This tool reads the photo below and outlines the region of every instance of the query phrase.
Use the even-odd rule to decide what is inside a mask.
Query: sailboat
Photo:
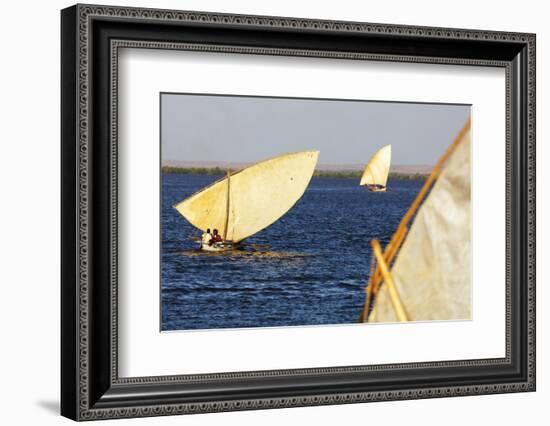
[[[207,251],[224,251],[234,249],[245,239],[259,232],[274,223],[291,209],[304,193],[312,177],[318,159],[319,151],[304,151],[283,155],[260,162],[232,173],[197,192],[173,207],[191,224],[204,232],[208,229],[217,229],[224,241],[210,245],[201,243],[201,249]]]
[[[386,191],[386,187],[390,168],[391,158],[391,145],[386,145],[377,151],[369,161],[360,180],[360,186],[365,186],[369,191],[378,192]]]
[[[436,165],[402,220],[384,251],[377,240],[371,241],[375,261],[366,290],[366,302],[360,318],[361,322],[389,322],[443,320],[465,320],[471,318],[471,206],[470,190],[471,178],[471,144],[470,123],[469,119]]]

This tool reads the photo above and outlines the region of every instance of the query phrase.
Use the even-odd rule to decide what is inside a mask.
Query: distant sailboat
[[[204,232],[208,229],[218,229],[224,242],[211,245],[200,244],[204,251],[221,251],[233,249],[238,243],[271,225],[288,212],[304,193],[314,172],[319,153],[318,151],[304,151],[280,156],[260,162],[228,175],[187,198],[173,207],[194,226]]]
[[[391,145],[386,145],[375,153],[368,163],[360,180],[360,186],[365,186],[370,191],[377,192],[386,191],[386,187],[390,168],[391,158]]]
[[[429,320],[463,320],[471,318],[471,202],[470,194],[471,174],[471,146],[470,121],[468,121],[437,164],[399,225],[390,242],[382,253],[379,242],[375,240],[371,243],[376,264],[371,274],[367,288],[367,299],[360,321],[365,322],[424,321]]]

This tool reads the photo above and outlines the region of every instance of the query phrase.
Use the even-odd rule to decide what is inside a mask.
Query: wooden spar
[[[400,226],[396,231],[395,240],[389,242],[384,252],[384,259],[388,266],[393,259],[401,245],[407,233],[408,229],[405,223],[405,226]],[[380,268],[376,268],[375,271],[374,282],[379,282],[381,277],[381,273]],[[376,287],[376,292],[378,289]]]
[[[368,310],[371,305],[373,296],[377,293],[382,276],[380,268],[377,264],[366,288],[366,301],[360,318],[360,322],[365,322],[368,318]],[[392,260],[399,248],[408,230],[408,226],[404,226],[397,229],[396,234],[396,238],[393,244],[390,242],[386,248],[384,255],[384,260],[387,265],[388,263],[388,259]],[[376,288],[373,288],[373,283],[376,283]]]
[[[375,255],[383,277],[384,282],[387,287],[391,302],[397,318],[400,322],[404,322],[408,321],[408,317],[403,306],[402,302],[390,272],[383,256],[380,244],[377,240],[372,240],[371,244],[374,254]]]
[[[227,240],[228,228],[229,223],[230,207],[230,175],[230,171],[227,171],[227,186],[226,207],[226,215],[224,231],[223,240]]]
[[[401,221],[395,233],[387,247],[386,246],[385,255],[388,251],[396,243],[398,238],[403,239],[405,233],[404,232],[403,228],[405,228],[419,207],[432,185],[439,175],[443,166],[454,151],[465,134],[470,128],[470,120],[468,120],[445,152],[440,158],[415,199]],[[389,264],[397,252],[395,249],[394,254],[391,258],[384,259]]]
[[[407,227],[422,202],[438,177],[445,163],[455,150],[466,133],[470,130],[471,125],[471,121],[469,118],[451,144],[438,161],[408,210],[403,217],[394,234],[385,249],[383,255],[384,262],[389,268],[401,245],[407,232]],[[374,272],[370,277],[365,290],[367,294],[365,305],[359,321],[363,322],[368,320],[368,311],[372,301],[372,297],[375,297],[381,282],[382,275],[380,265],[378,261]]]

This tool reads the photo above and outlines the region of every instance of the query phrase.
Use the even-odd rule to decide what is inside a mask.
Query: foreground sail
[[[361,178],[360,185],[365,187],[371,191],[385,191],[389,174],[391,159],[391,145],[386,145],[375,153],[367,165]]]
[[[434,320],[462,320],[471,318],[471,200],[470,195],[471,173],[471,148],[470,125],[468,121],[449,149],[447,159],[440,160],[441,166],[429,177],[436,182],[432,186],[427,182],[390,242],[383,255],[378,251],[376,242],[372,245],[379,264],[367,288],[368,300],[362,318],[371,322],[417,321]],[[417,213],[401,248],[397,251],[406,231],[407,221]],[[424,194],[429,194],[417,211],[414,205]],[[370,315],[368,305],[374,301]],[[392,259],[396,252],[397,256],[392,266]]]
[[[285,214],[303,195],[312,177],[318,158],[319,151],[304,151],[306,152],[291,153],[263,161],[231,174],[207,187],[174,206],[179,213],[195,227],[204,231],[208,229],[218,229],[224,240],[237,243],[269,226]]]

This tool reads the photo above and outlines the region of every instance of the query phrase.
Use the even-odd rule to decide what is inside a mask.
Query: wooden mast
[[[224,241],[227,240],[228,228],[229,223],[230,207],[230,191],[231,187],[230,186],[230,172],[228,169],[227,174],[227,186],[226,207],[226,217],[225,224],[224,233],[223,237]]]

